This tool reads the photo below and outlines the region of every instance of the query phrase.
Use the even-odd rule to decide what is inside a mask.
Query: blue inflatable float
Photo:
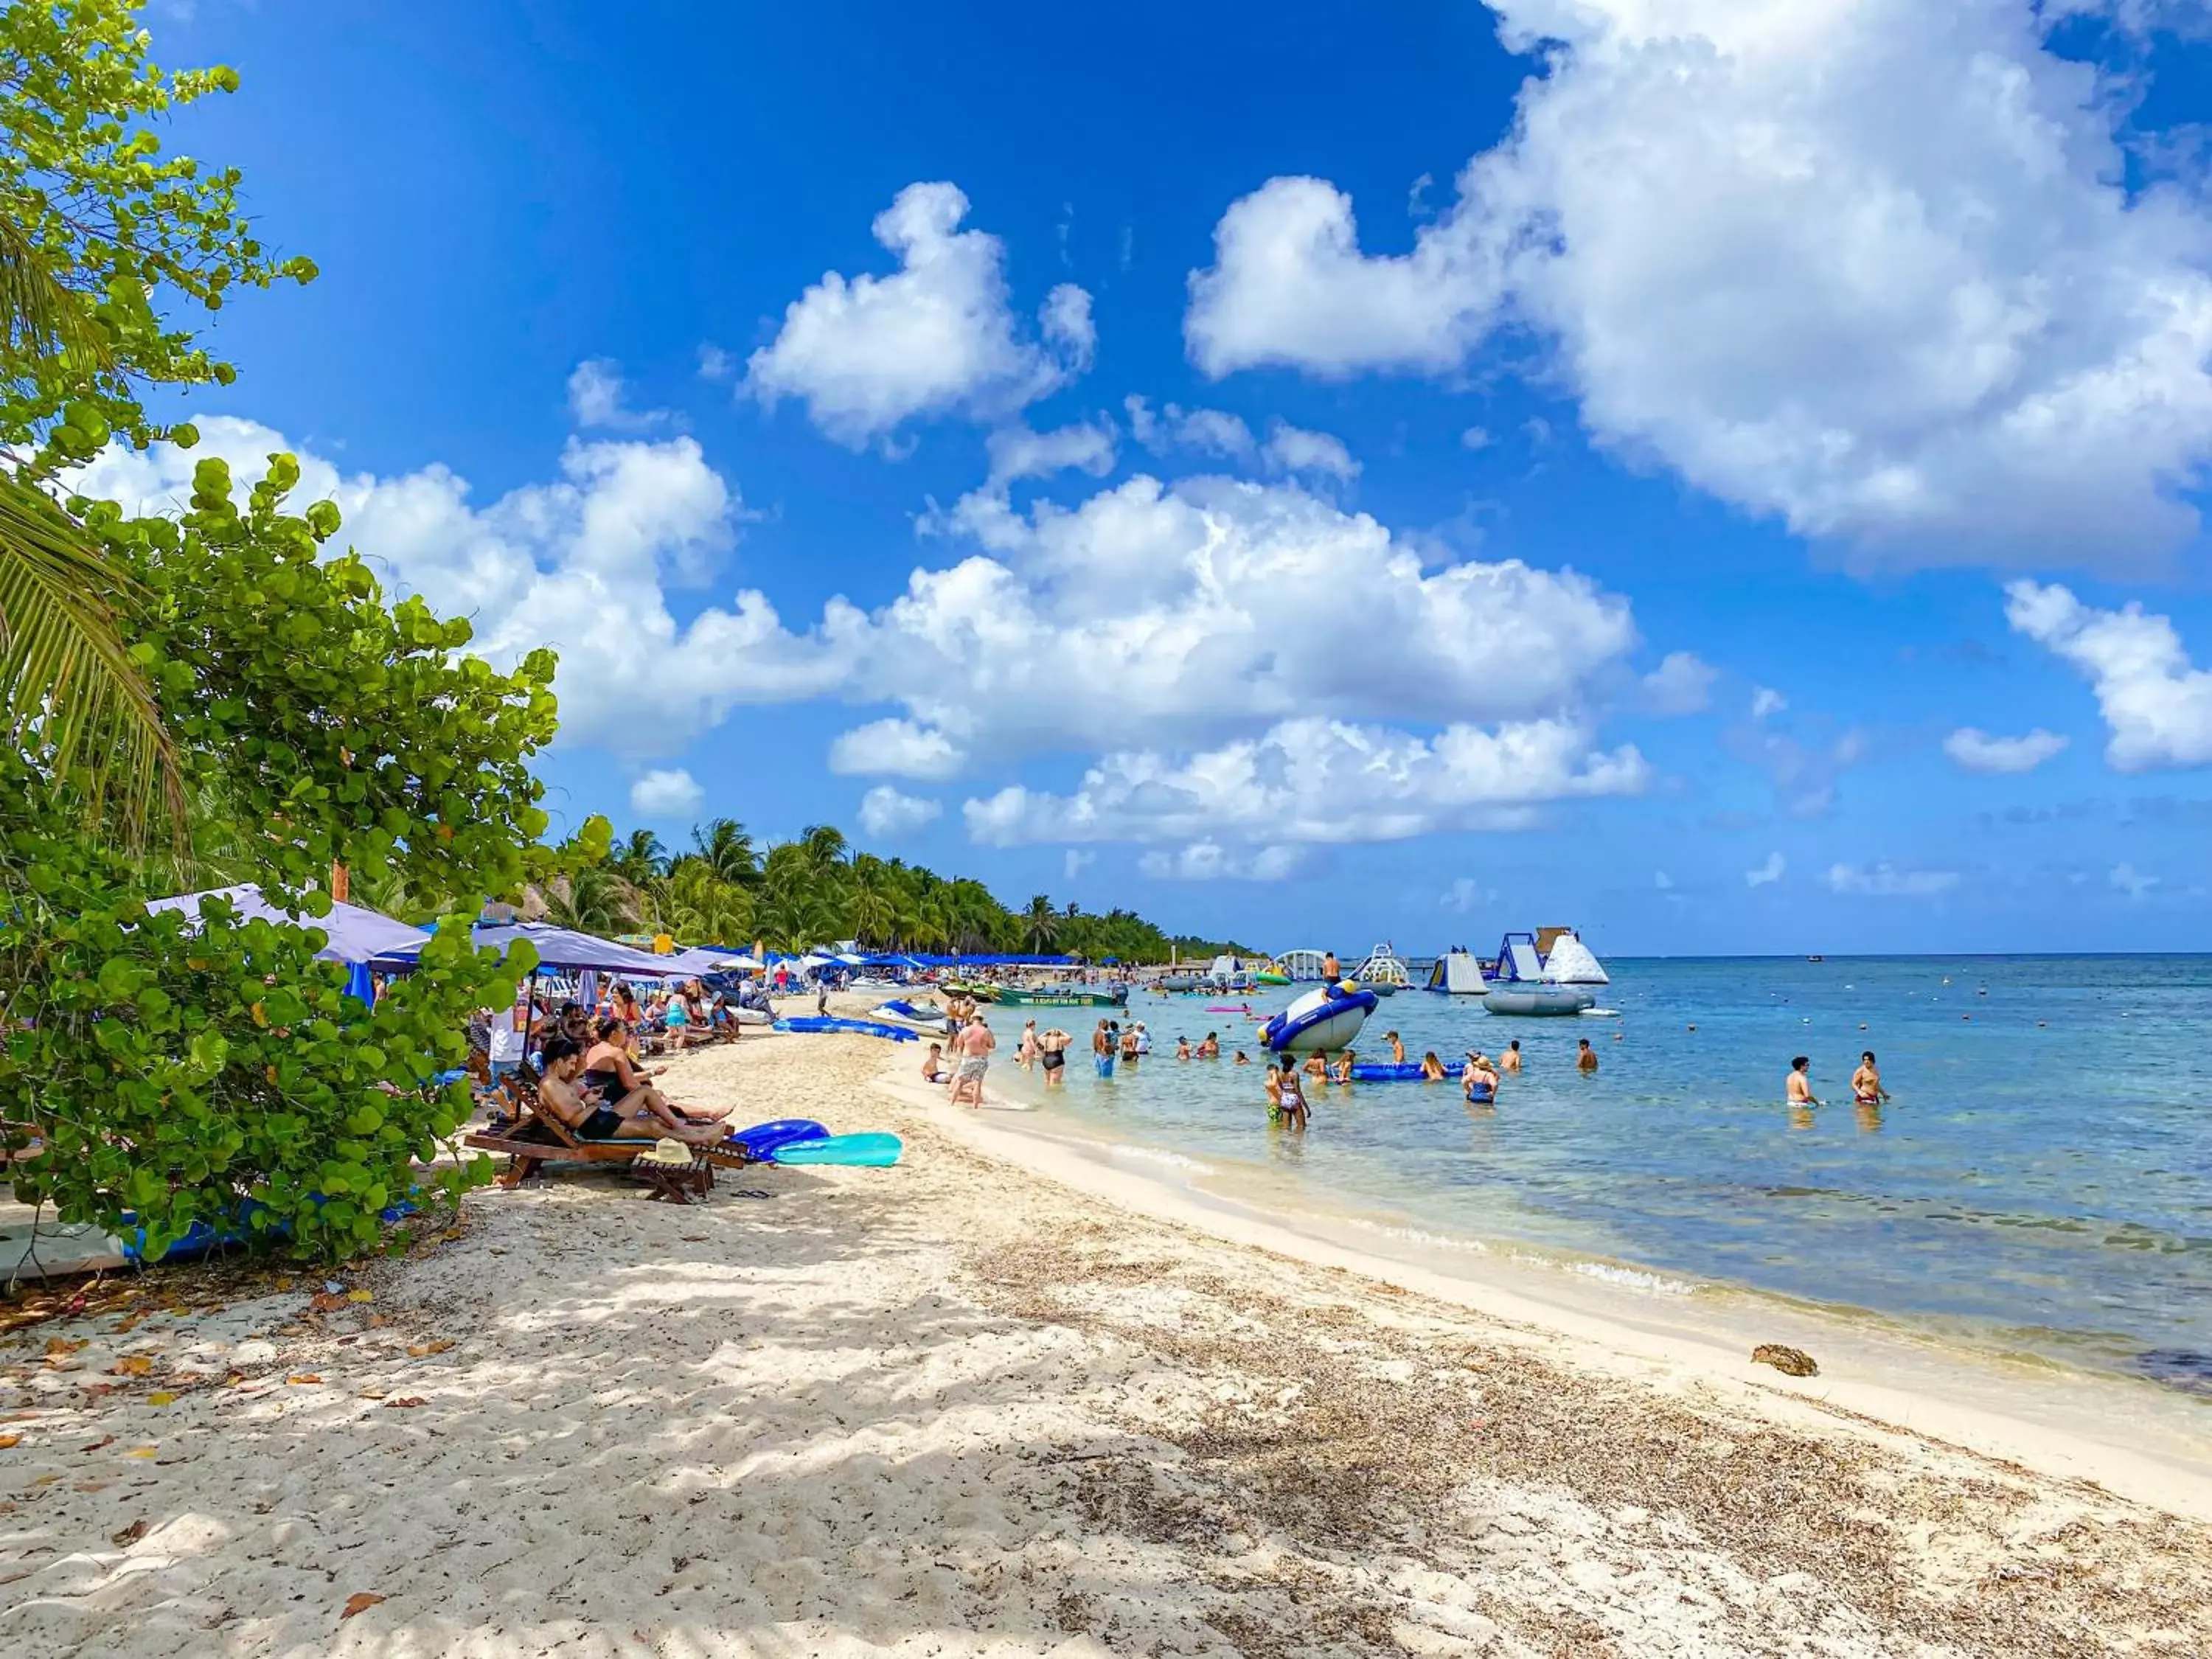
[[[805,1016],[777,1019],[770,1029],[781,1033],[851,1033],[872,1036],[905,1042],[918,1040],[918,1033],[911,1030],[878,1022],[835,1017]]]
[[[1374,992],[1355,988],[1347,982],[1318,988],[1302,996],[1266,1023],[1260,1033],[1261,1045],[1270,1052],[1338,1050],[1351,1047],[1379,1000]]]

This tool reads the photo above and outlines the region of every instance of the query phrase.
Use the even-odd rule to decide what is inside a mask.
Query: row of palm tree
[[[650,830],[637,830],[611,842],[605,858],[573,869],[540,890],[551,920],[596,933],[663,932],[687,943],[764,944],[770,949],[801,951],[834,940],[854,939],[872,949],[974,954],[1000,951],[1066,952],[1093,960],[1164,961],[1173,949],[1188,957],[1232,948],[1207,940],[1171,937],[1128,909],[1116,908],[1099,916],[1038,893],[1018,912],[1002,904],[983,884],[854,849],[835,825],[811,825],[793,840],[763,846],[736,819],[719,817],[694,827],[689,848],[673,852]]]

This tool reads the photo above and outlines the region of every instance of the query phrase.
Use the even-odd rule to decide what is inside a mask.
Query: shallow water
[[[1130,1147],[1200,1164],[1210,1183],[1340,1212],[1439,1245],[1499,1240],[1665,1292],[1711,1281],[1871,1311],[2008,1351],[2142,1375],[2212,1396],[2212,1127],[2201,1047],[2212,1034],[2212,957],[1617,961],[1601,1003],[1615,1018],[1493,1019],[1475,1001],[1409,990],[1383,1002],[1364,1034],[1362,1057],[1389,1059],[1382,1032],[1396,1028],[1413,1059],[1432,1048],[1455,1067],[1470,1045],[1494,1054],[1518,1036],[1527,1061],[1491,1109],[1463,1106],[1456,1082],[1312,1089],[1313,1127],[1302,1136],[1267,1124],[1260,1066],[1233,1066],[1232,1049],[1260,1058],[1254,1024],[1206,1006],[1243,998],[1133,996],[1127,1018],[1147,1021],[1157,1053],[1107,1081],[1072,1062],[1067,1087],[1042,1097],[1049,1115]],[[1877,1113],[1850,1104],[1849,1076],[1865,1048],[1876,1049],[1893,1103]],[[1781,1103],[1790,1057],[1808,1053],[1822,1109],[1793,1113]],[[1176,1062],[1175,1037],[1221,1032],[1222,1060]],[[1599,1073],[1578,1076],[1572,1058],[1582,1036],[1599,1050]],[[1263,1014],[1290,1000],[1279,992],[1249,1000]]]

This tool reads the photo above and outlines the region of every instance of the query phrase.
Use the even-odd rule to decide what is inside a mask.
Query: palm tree
[[[692,830],[696,856],[702,860],[720,880],[749,885],[761,879],[761,857],[753,840],[742,823],[728,817],[718,817]]]
[[[1041,955],[1058,934],[1060,918],[1048,896],[1041,894],[1033,896],[1023,921],[1032,951]]]
[[[546,890],[548,915],[558,926],[600,935],[623,930],[632,919],[629,886],[610,870],[586,867]]]
[[[826,873],[846,860],[849,845],[841,830],[830,825],[810,825],[801,831],[799,845],[803,848],[808,862],[817,873]]]
[[[136,584],[72,519],[20,472],[0,472],[0,732],[38,757],[58,783],[66,780],[92,816],[107,815],[132,842],[141,839],[160,798],[180,837],[185,814],[178,754],[146,682],[131,656],[123,622],[141,596]],[[0,201],[0,381],[10,382],[59,367],[88,382],[117,367],[109,339],[84,297],[68,288],[21,228],[13,201]]]
[[[609,861],[612,867],[634,885],[642,886],[666,872],[668,861],[665,847],[653,830],[635,830],[615,850]]]

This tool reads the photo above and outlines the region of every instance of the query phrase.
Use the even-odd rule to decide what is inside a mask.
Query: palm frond
[[[61,353],[76,360],[80,368],[105,370],[114,368],[112,348],[107,335],[94,319],[84,296],[69,288],[18,222],[11,204],[0,202],[0,347],[12,358],[46,356]]]
[[[128,580],[46,496],[10,477],[0,477],[0,734],[41,758],[58,781],[67,780],[94,818],[111,822],[131,844],[141,844],[159,806],[179,834],[185,821],[183,781],[177,753],[145,680],[131,658],[119,624],[131,592]]]

